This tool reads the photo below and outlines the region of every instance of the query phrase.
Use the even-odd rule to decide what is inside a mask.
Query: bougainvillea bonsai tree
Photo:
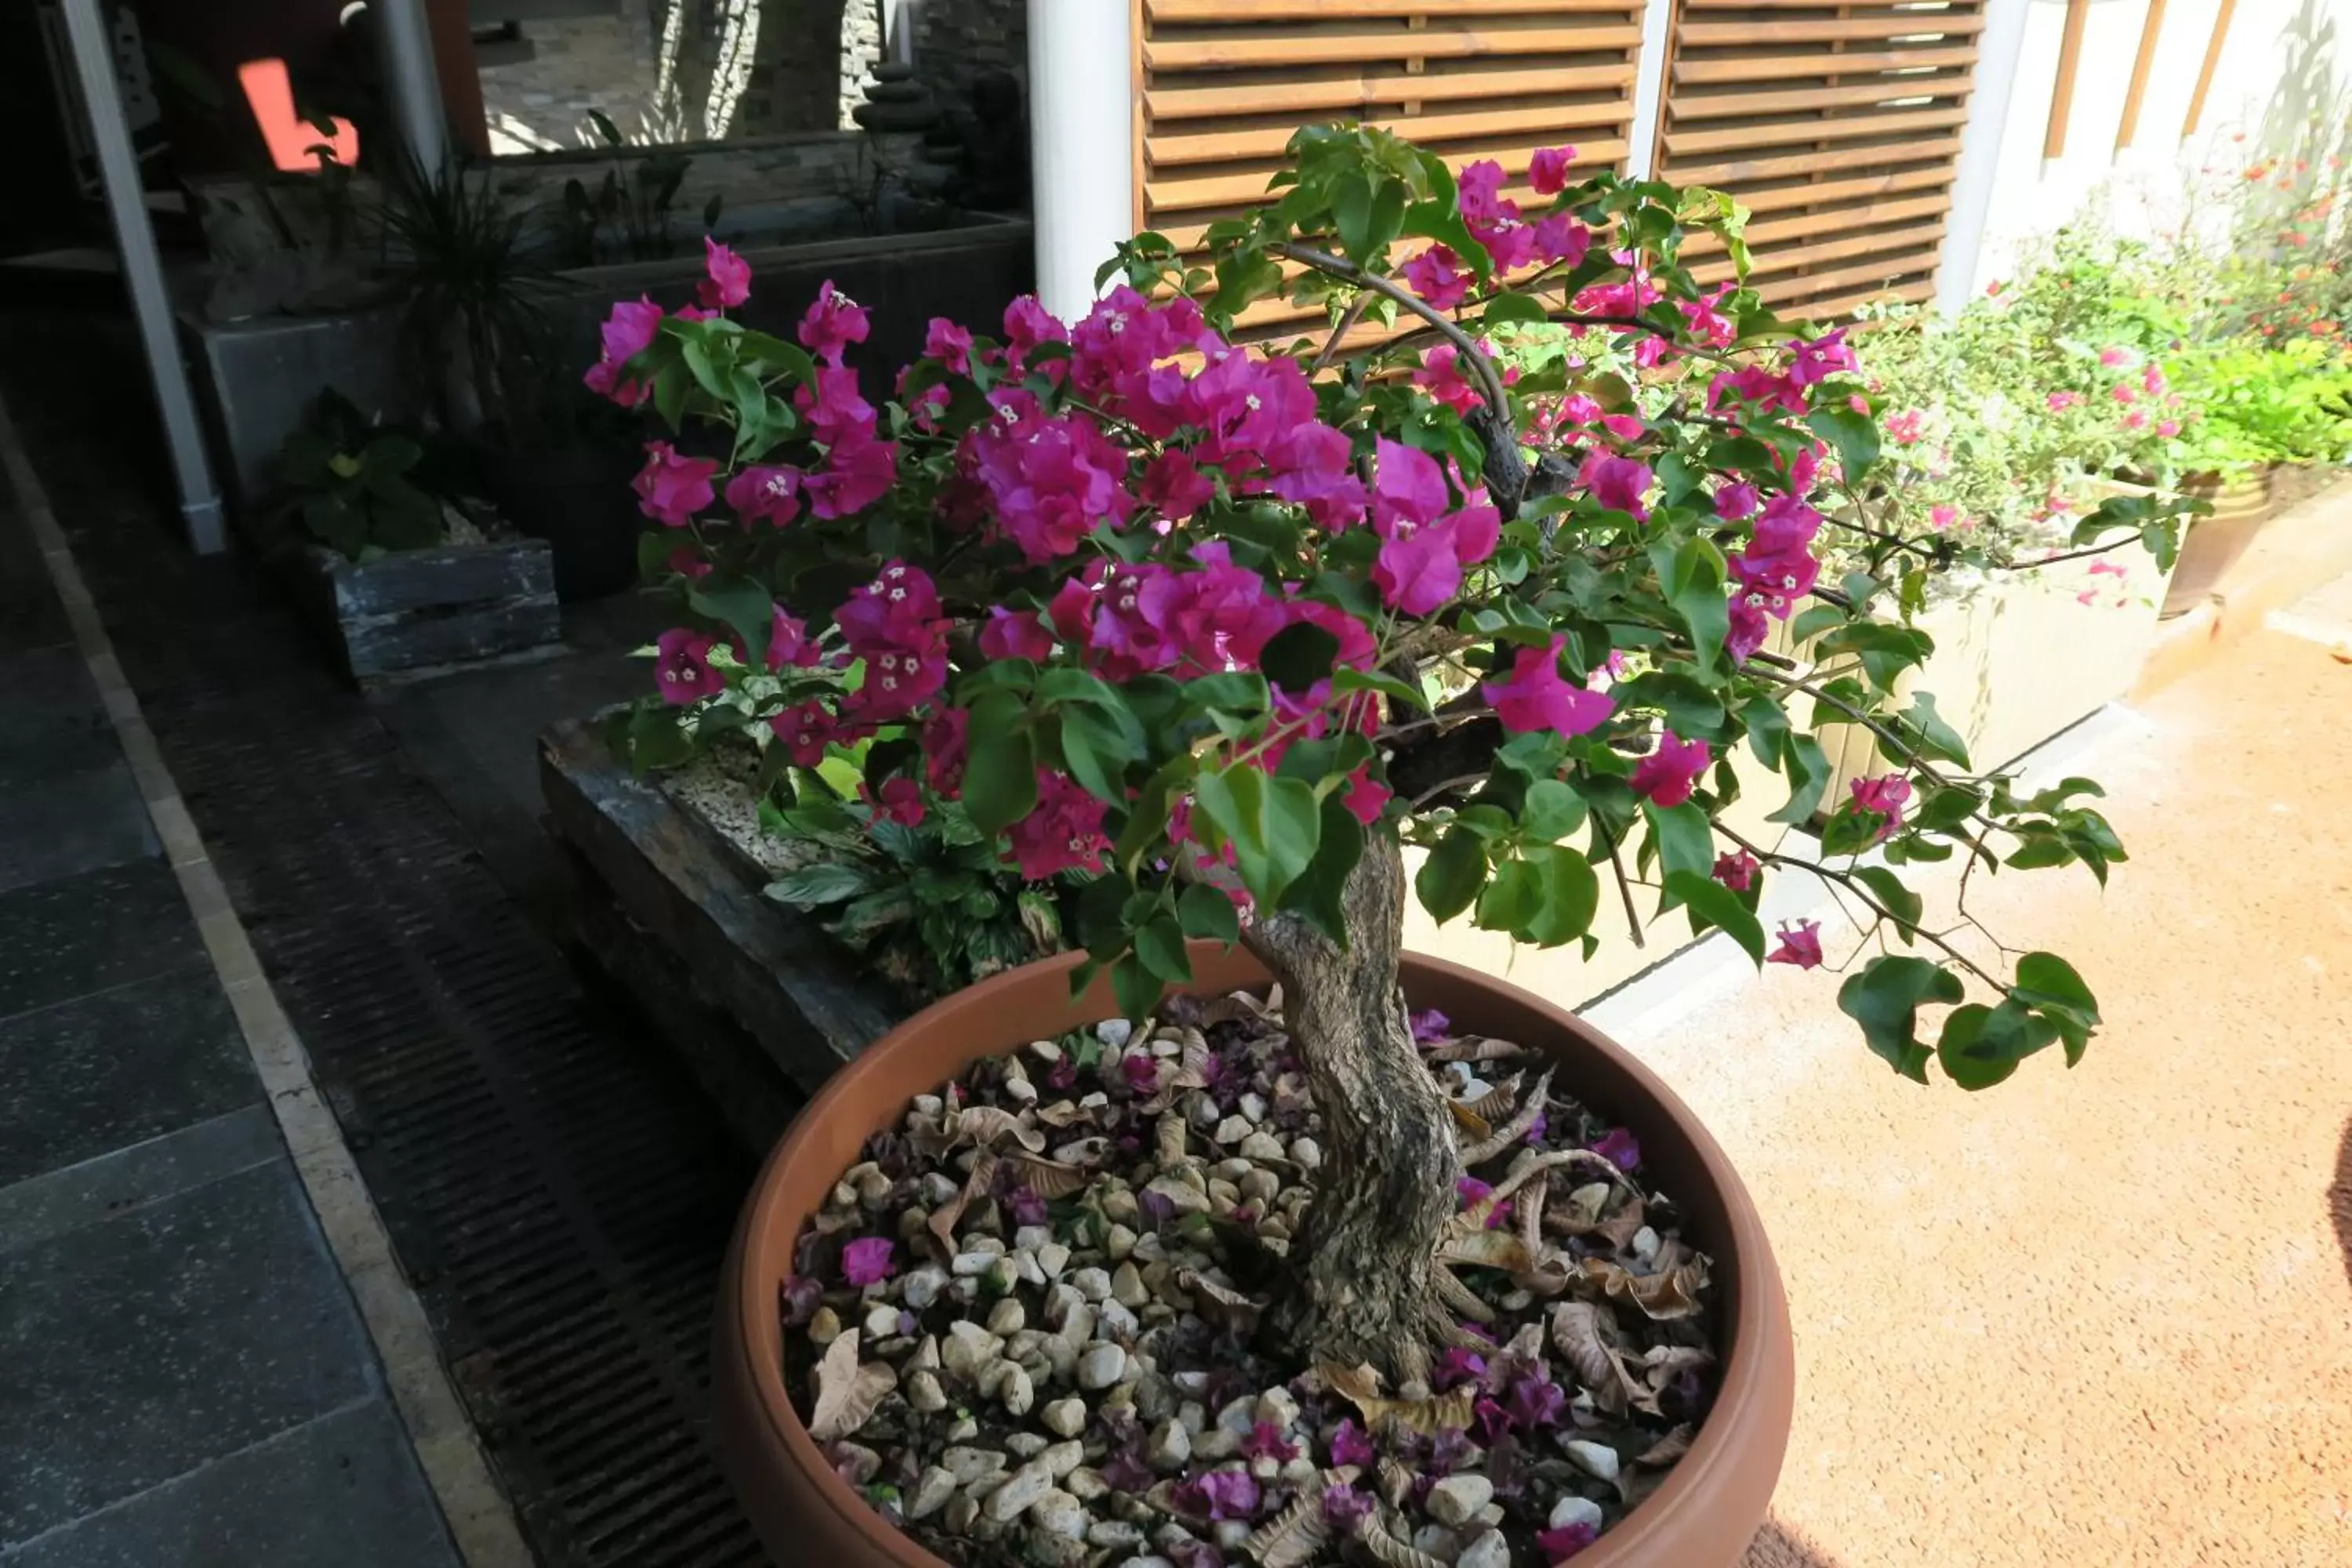
[[[1433,1257],[1458,1204],[1455,1127],[1416,1049],[1397,983],[1405,900],[1541,946],[1591,942],[1604,900],[1683,910],[1764,962],[1821,965],[1822,935],[1808,921],[1768,936],[1755,910],[1765,878],[1793,864],[1826,878],[1871,927],[1838,995],[1873,1048],[1903,1075],[1986,1087],[2053,1043],[2075,1060],[2100,1018],[2091,992],[2064,960],[2043,952],[1982,958],[1928,920],[1905,873],[1930,862],[2105,869],[2124,853],[2079,780],[2026,797],[1972,765],[1929,698],[1895,695],[1931,642],[1903,621],[1931,573],[1966,558],[1965,539],[1912,540],[1872,523],[1880,434],[1842,335],[1796,332],[1735,281],[1703,288],[1682,257],[1696,234],[1743,263],[1739,210],[1718,194],[1574,173],[1569,149],[1538,154],[1528,205],[1506,197],[1496,164],[1462,170],[1377,129],[1302,130],[1268,206],[1208,230],[1204,265],[1145,234],[1105,269],[1108,296],[1075,323],[1019,300],[992,336],[939,320],[887,408],[867,402],[850,363],[866,312],[827,285],[788,342],[730,321],[751,280],[719,247],[698,308],[616,307],[590,384],[667,423],[635,488],[663,528],[646,559],[678,587],[692,619],[659,639],[652,699],[626,729],[640,765],[661,766],[724,734],[752,738],[778,790],[849,763],[873,819],[957,811],[1029,879],[1080,875],[1081,984],[1104,970],[1131,1017],[1189,978],[1187,939],[1242,942],[1277,975],[1328,1149],[1321,1194],[1270,1324],[1309,1359],[1423,1378],[1446,1290]],[[1479,343],[1489,328],[1548,319],[1632,350],[1633,374],[1676,395],[1643,416],[1624,376],[1560,363],[1508,380]],[[1822,825],[1818,866],[1725,822],[1746,779],[1786,791],[1773,823]],[[1817,725],[1866,725],[1894,772],[1832,801]],[[2170,546],[2178,518],[2128,498],[2084,521],[2081,547]],[[1288,345],[1236,341],[1276,300],[1324,308],[1326,327]],[[1825,582],[1819,561],[1833,534],[1858,567]]]

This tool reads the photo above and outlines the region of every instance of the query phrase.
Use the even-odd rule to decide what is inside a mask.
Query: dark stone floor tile
[[[268,1105],[257,1102],[145,1142],[0,1188],[0,1259],[72,1230],[166,1199],[283,1157],[287,1150]]]
[[[138,1495],[102,1513],[59,1527],[5,1559],[7,1568],[454,1568],[458,1561],[397,1418],[381,1397],[320,1418]]]
[[[377,1392],[370,1348],[289,1164],[281,1160],[14,1254],[0,1276],[0,1547],[12,1546]]]
[[[0,893],[0,1017],[165,973],[199,956],[205,952],[174,874],[161,858],[151,858]]]
[[[109,732],[103,704],[77,646],[68,645],[0,652],[0,776],[13,773],[16,757],[79,735]]]
[[[44,562],[21,518],[10,507],[0,486],[0,650],[11,651],[68,644],[72,632]]]
[[[0,777],[0,893],[159,855],[161,847],[133,777],[110,732],[90,737],[98,745],[79,742],[49,749],[46,757],[35,756],[29,777]]]
[[[170,973],[0,1020],[0,1185],[13,1183],[137,1143],[260,1100],[263,1097],[236,1018],[208,964],[194,963]]]

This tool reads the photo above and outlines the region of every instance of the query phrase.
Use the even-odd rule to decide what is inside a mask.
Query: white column
[[[143,184],[123,110],[111,47],[96,0],[63,0],[61,7],[99,164],[125,283],[133,305],[175,475],[184,524],[192,548],[199,553],[215,553],[225,547],[221,503],[215,487],[179,347],[174,321],[143,195]]]
[[[446,121],[439,87],[429,22],[424,0],[370,0],[392,115],[404,145],[429,178],[444,165],[446,147]]]
[[[1653,175],[1658,161],[1657,141],[1664,112],[1664,78],[1668,49],[1668,37],[1676,0],[1645,0],[1640,50],[1636,64],[1635,88],[1625,165],[1628,177],[1645,180]]]
[[[1042,304],[1065,320],[1085,315],[1097,297],[1095,270],[1112,257],[1113,247],[1134,233],[1133,100],[1131,89],[1130,0],[1028,0],[1029,104],[1037,284]]]
[[[1990,0],[1979,42],[1973,88],[1956,173],[1950,212],[1939,255],[1936,301],[1938,310],[1948,315],[1959,310],[1974,293],[1986,226],[2026,32],[2031,0]]]

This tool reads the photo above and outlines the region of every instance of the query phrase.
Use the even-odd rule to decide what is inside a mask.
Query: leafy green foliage
[[[303,426],[289,435],[277,457],[276,470],[281,491],[268,515],[298,520],[312,539],[355,562],[398,551],[426,548],[443,542],[446,533],[440,500],[417,483],[416,474],[425,448],[412,434],[370,422],[350,400],[331,387],[320,395]]]

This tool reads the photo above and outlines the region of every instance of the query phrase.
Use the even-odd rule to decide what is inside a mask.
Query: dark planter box
[[[573,935],[591,959],[626,991],[716,1104],[746,1150],[764,1154],[807,1096],[913,1009],[806,915],[762,897],[767,873],[654,784],[634,778],[590,721],[554,725],[540,738],[541,777],[550,828],[566,847],[574,878]]]
[[[359,563],[316,545],[278,553],[275,563],[300,611],[328,644],[341,671],[359,684],[534,654],[558,646],[562,634],[550,548],[541,541],[525,539],[402,552]]]

